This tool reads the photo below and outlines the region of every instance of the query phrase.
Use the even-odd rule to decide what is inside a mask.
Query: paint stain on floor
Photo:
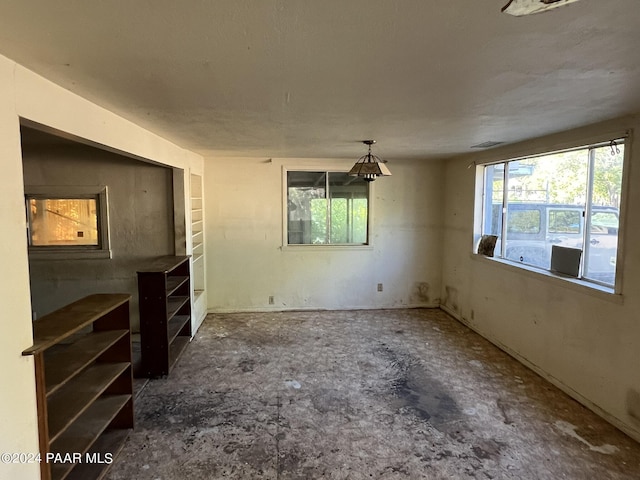
[[[554,479],[640,479],[640,448],[638,444],[439,310],[396,310],[390,311],[304,312],[210,315],[168,379],[151,380],[135,403],[136,427],[108,474],[109,480],[246,479]]]

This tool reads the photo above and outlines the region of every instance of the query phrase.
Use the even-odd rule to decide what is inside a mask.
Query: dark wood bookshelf
[[[71,454],[85,454],[105,444],[109,445],[111,456],[118,453],[134,424],[129,307],[130,296],[125,294],[97,294],[86,297],[41,318],[34,323],[34,345],[22,353],[34,356],[40,451],[43,460],[48,453]],[[41,461],[40,466],[42,480],[62,480],[71,478],[98,479],[104,475],[110,464],[105,462],[57,463]]]
[[[149,263],[148,267],[138,271],[138,285],[140,324],[141,362],[141,374],[150,378],[167,376],[188,344],[191,338],[191,288],[189,256],[169,256],[155,259]]]

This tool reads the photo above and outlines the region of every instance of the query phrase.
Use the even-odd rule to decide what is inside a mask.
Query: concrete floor
[[[136,402],[136,428],[108,474],[108,480],[155,479],[339,479],[640,479],[640,445],[586,409],[440,310],[380,310],[372,311],[307,312],[213,315],[208,317],[169,379],[150,381]]]

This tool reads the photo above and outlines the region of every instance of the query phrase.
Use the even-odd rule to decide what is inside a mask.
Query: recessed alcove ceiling
[[[188,149],[209,156],[356,158],[362,155],[361,139],[376,138],[376,154],[388,160],[442,158],[472,151],[471,146],[490,141],[510,143],[640,111],[640,28],[640,10],[637,0],[585,0],[541,14],[518,18],[499,13],[506,0],[435,2],[420,0],[264,0],[111,1],[106,2],[30,0],[4,3],[0,11],[0,53],[64,87]]]

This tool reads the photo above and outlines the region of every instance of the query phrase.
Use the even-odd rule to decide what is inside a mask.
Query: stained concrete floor
[[[150,381],[136,401],[136,427],[107,476],[109,480],[154,479],[365,479],[640,479],[640,445],[589,411],[440,310],[379,310],[373,311],[306,312],[210,315],[168,379]]]

